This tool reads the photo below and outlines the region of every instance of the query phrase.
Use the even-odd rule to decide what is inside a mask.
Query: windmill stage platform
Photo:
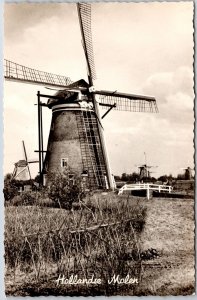
[[[173,188],[169,185],[160,185],[145,183],[138,183],[136,184],[126,184],[119,189],[118,195],[120,195],[124,193],[126,191],[134,191],[146,190],[147,199],[149,200],[150,198],[150,193],[151,189],[153,191],[164,192],[171,193]]]

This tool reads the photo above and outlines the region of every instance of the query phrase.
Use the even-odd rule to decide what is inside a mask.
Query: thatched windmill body
[[[22,142],[24,157],[24,159],[18,161],[14,164],[14,168],[11,179],[18,180],[27,181],[25,180],[30,180],[32,179],[30,169],[29,164],[36,163],[38,163],[38,160],[30,160],[28,159],[25,144],[23,140]]]
[[[46,95],[38,93],[38,118],[39,154],[39,170],[41,178],[52,172],[63,172],[65,167],[69,166],[74,172],[87,178],[88,185],[92,188],[114,188],[114,183],[109,164],[103,133],[103,128],[101,124],[101,119],[113,108],[117,110],[140,112],[157,112],[156,99],[153,97],[121,93],[115,91],[95,90],[93,82],[95,78],[95,72],[91,31],[91,8],[89,3],[77,5],[83,45],[88,71],[88,83],[83,79],[73,83],[70,78],[40,71],[6,61],[5,78],[9,80],[15,80],[23,82],[35,83],[61,88],[54,96]],[[52,118],[48,142],[47,150],[44,152],[43,145],[42,112],[43,105],[52,110]],[[100,119],[99,110],[99,105],[108,109],[106,113]],[[49,99],[47,103],[41,101],[41,97]],[[99,100],[95,98],[99,95]]]

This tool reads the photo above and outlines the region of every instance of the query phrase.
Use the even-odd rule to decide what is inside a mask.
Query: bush
[[[18,189],[14,182],[13,182],[9,180],[7,181],[5,181],[4,184],[4,190],[3,188],[4,197],[5,201],[9,201],[15,197],[18,193]]]
[[[53,202],[58,203],[60,207],[68,209],[72,209],[72,204],[73,202],[77,202],[83,198],[84,194],[82,190],[81,179],[74,174],[74,176],[72,173],[72,179],[71,181],[71,176],[69,170],[65,170],[63,174],[61,173],[51,173],[48,177],[49,183],[50,181],[50,185],[48,188],[48,196]]]
[[[26,191],[24,192],[23,192],[19,195],[13,197],[11,201],[8,203],[12,206],[26,206],[37,205],[39,203],[38,200],[38,196],[39,196],[37,192],[31,191]]]
[[[35,203],[37,199],[36,192],[28,191],[24,192],[21,195],[22,205],[31,205],[35,204]]]

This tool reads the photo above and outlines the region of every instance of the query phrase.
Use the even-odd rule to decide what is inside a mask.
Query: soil
[[[143,263],[143,272],[142,281],[140,289],[140,295],[190,295],[194,293],[195,279],[195,267],[194,232],[195,227],[194,216],[194,201],[190,199],[154,199],[147,202],[147,214],[146,225],[141,237],[141,246],[143,250],[151,247],[157,249],[161,256],[153,261],[148,261]]]

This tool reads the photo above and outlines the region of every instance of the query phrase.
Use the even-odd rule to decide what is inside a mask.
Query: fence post
[[[149,184],[147,184],[147,198],[149,201],[150,197],[150,193]]]

